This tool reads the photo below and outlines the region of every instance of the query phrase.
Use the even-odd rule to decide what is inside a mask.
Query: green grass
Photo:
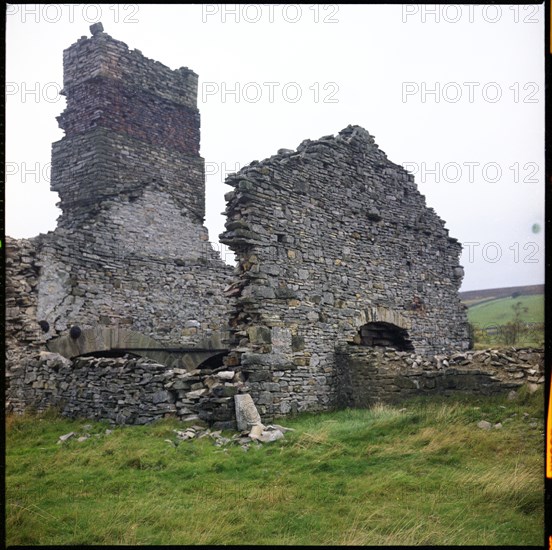
[[[514,321],[515,313],[512,307],[520,301],[523,308],[527,308],[527,312],[522,312],[520,320],[526,325],[515,344],[519,347],[543,347],[544,339],[544,295],[540,295],[532,295],[501,298],[478,304],[467,308],[468,320],[474,328],[476,348],[483,348],[491,346],[512,345],[504,340],[504,328],[506,324]]]
[[[528,296],[520,296],[516,298],[501,298],[473,306],[468,309],[468,318],[471,323],[476,324],[482,327],[497,325],[503,325],[513,320],[514,314],[512,308],[517,302],[521,302],[523,307],[529,308],[527,312],[522,314],[522,320],[527,323],[544,323],[544,295],[530,295]]]
[[[543,392],[523,395],[518,400],[462,398],[412,401],[398,407],[378,406],[370,410],[350,410],[285,419],[284,424],[297,429],[282,440],[244,452],[238,445],[218,449],[209,438],[182,442],[176,448],[164,440],[174,438],[175,420],[165,420],[152,425],[115,428],[111,435],[103,434],[108,424],[60,419],[52,414],[8,418],[6,461],[6,516],[7,544],[16,545],[104,545],[108,544],[155,545],[219,544],[410,545],[541,545],[543,533]],[[83,432],[83,424],[92,424],[91,438],[79,444],[75,439],[58,446],[58,436],[71,431]],[[503,428],[484,431],[475,426],[480,419],[503,423]]]

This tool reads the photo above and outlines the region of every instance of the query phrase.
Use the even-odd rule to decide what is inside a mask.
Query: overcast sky
[[[62,84],[62,52],[81,36],[90,36],[89,25],[101,19],[106,33],[173,69],[186,65],[199,75],[198,105],[201,115],[201,154],[206,162],[206,222],[211,240],[228,259],[232,255],[218,244],[218,236],[224,229],[224,174],[256,160],[267,158],[281,148],[295,149],[301,141],[339,132],[350,123],[366,127],[389,159],[413,172],[420,191],[465,248],[461,260],[466,273],[461,290],[468,290],[543,283],[544,275],[544,6],[435,6],[411,4],[354,6],[332,5],[195,5],[87,4],[13,5],[7,11],[7,141],[6,234],[15,237],[30,237],[55,229],[58,195],[49,191],[50,144],[64,137],[54,118],[64,110],[66,100],[57,94]]]

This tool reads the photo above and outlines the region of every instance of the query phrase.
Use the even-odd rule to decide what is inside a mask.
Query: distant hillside
[[[504,297],[483,299],[477,302],[466,303],[468,307],[467,312],[468,320],[473,329],[473,336],[476,349],[488,348],[493,346],[512,345],[523,347],[544,347],[544,297],[542,293],[529,295],[520,290],[523,286]]]
[[[479,327],[483,327],[503,325],[514,320],[515,313],[512,306],[520,302],[522,308],[520,320],[525,323],[544,323],[544,301],[542,295],[521,295],[512,300],[511,296],[482,302],[469,307],[468,312],[468,320],[473,324]]]
[[[544,294],[544,285],[531,285],[512,287],[508,287],[470,291],[460,292],[459,295],[462,302],[469,307],[489,301],[501,298],[510,297],[515,293],[521,296],[538,295]]]

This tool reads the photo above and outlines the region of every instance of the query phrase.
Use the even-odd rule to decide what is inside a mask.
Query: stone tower
[[[223,330],[227,319],[227,307],[222,293],[232,269],[222,262],[209,243],[208,232],[204,226],[205,200],[204,160],[200,155],[200,118],[197,106],[197,74],[185,67],[175,70],[148,58],[105,33],[101,24],[91,25],[92,36],[81,38],[64,52],[64,93],[68,106],[57,119],[66,136],[53,144],[51,189],[59,193],[62,212],[55,231],[39,238],[41,272],[38,287],[37,321],[46,321],[50,327],[47,337],[65,334],[73,324],[81,328],[116,327],[139,332],[155,339],[192,346],[199,336],[208,338],[213,332]]]
[[[131,201],[142,193],[144,186],[153,186],[169,195],[191,221],[203,223],[205,209],[204,160],[199,156],[200,136],[200,116],[197,107],[197,74],[185,67],[173,71],[160,63],[144,57],[139,50],[131,50],[122,42],[115,40],[103,31],[100,23],[91,26],[93,37],[83,37],[63,52],[64,80],[62,93],[67,98],[67,108],[57,119],[66,136],[52,146],[52,190],[59,193],[63,214],[58,222],[61,227],[69,227],[83,222],[95,215],[105,202],[116,196],[127,196]]]

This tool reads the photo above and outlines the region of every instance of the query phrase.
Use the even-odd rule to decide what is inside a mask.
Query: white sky
[[[64,110],[66,100],[57,94],[62,84],[62,52],[81,36],[90,36],[89,25],[101,19],[106,33],[171,68],[187,66],[199,75],[198,105],[201,115],[201,154],[206,160],[206,223],[211,239],[228,259],[233,255],[218,244],[218,236],[224,229],[224,172],[232,172],[254,160],[266,159],[281,148],[295,149],[301,141],[337,133],[350,123],[366,127],[390,160],[414,172],[420,191],[465,248],[461,260],[466,273],[461,291],[544,282],[544,10],[541,6],[319,5],[219,5],[68,4],[24,5],[11,4],[7,12],[7,137],[6,234],[15,237],[29,237],[55,229],[58,195],[49,191],[50,144],[64,137],[54,118]]]

